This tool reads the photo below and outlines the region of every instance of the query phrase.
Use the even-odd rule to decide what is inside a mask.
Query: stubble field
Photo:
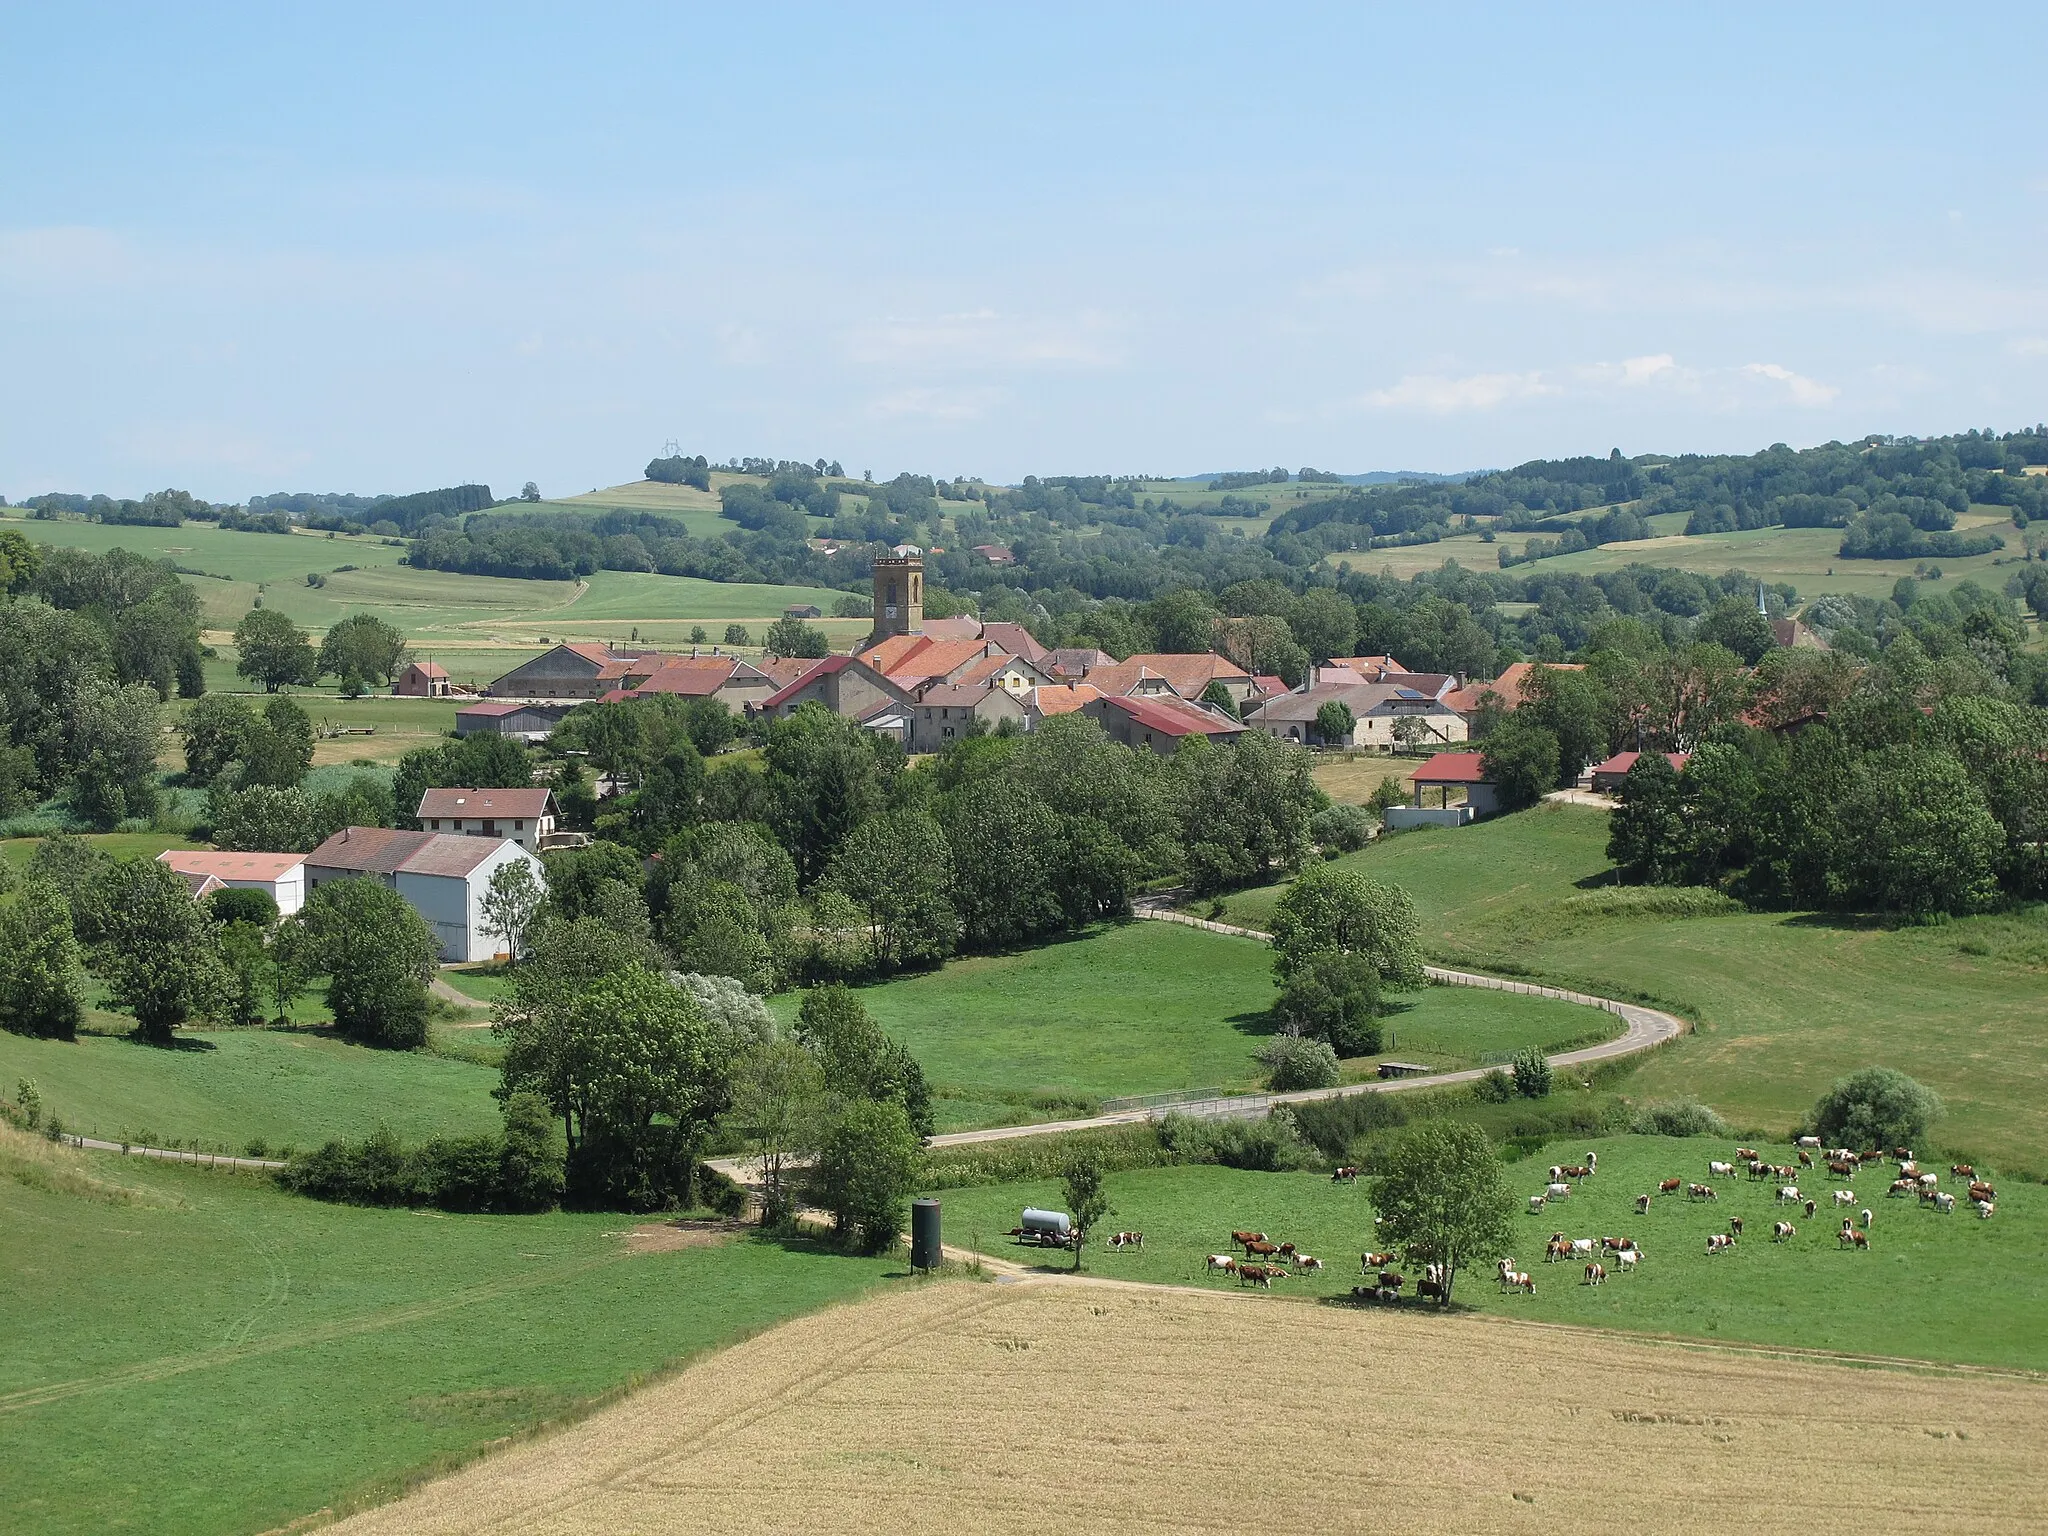
[[[1581,1529],[1618,1518],[1655,1530],[1804,1531],[1852,1512],[1858,1529],[1978,1530],[2035,1524],[2048,1515],[2036,1463],[2048,1435],[2048,1387],[2036,1378],[1866,1369],[1710,1346],[1684,1346],[1479,1318],[1410,1317],[1107,1284],[1038,1281],[1007,1285],[939,1284],[803,1319],[739,1346],[550,1439],[514,1449],[335,1528],[354,1536],[408,1533],[778,1530],[901,1531],[1122,1529],[1231,1531],[1283,1522],[1295,1529],[1491,1532]]]

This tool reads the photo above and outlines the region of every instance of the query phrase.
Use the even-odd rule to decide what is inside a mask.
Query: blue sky
[[[1772,442],[2027,425],[2048,416],[2048,111],[2035,68],[2048,38],[2041,7],[1496,7],[853,7],[7,6],[0,10],[0,494],[180,486],[217,500],[288,488],[399,492],[474,479],[565,494],[630,478],[671,437],[693,452],[839,458],[854,473],[1188,472],[1259,465],[1450,470],[1574,452],[1751,450]]]

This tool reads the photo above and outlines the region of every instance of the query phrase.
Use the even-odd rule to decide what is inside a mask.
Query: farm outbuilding
[[[1383,815],[1388,830],[1401,830],[1422,825],[1461,826],[1499,810],[1496,788],[1486,777],[1481,752],[1447,752],[1436,754],[1410,777],[1415,802],[1409,807],[1389,807]],[[1454,805],[1450,799],[1453,792],[1462,793],[1464,804]],[[1427,801],[1431,790],[1438,794],[1438,804],[1432,807]]]
[[[545,883],[540,859],[508,838],[352,826],[336,833],[304,859],[308,895],[335,879],[372,878],[398,892],[426,922],[440,944],[442,961],[458,963],[492,958],[501,941],[484,920],[482,903],[495,870],[512,861],[526,860],[537,882]]]
[[[157,859],[185,878],[196,899],[223,887],[261,890],[272,897],[281,916],[290,916],[304,904],[306,855],[202,849],[198,850],[165,850]]]

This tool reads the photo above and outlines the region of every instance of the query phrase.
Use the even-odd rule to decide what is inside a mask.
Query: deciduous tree
[[[1510,1241],[1514,1203],[1497,1152],[1483,1130],[1468,1123],[1438,1119],[1409,1132],[1389,1150],[1370,1184],[1370,1200],[1381,1221],[1376,1238],[1390,1247],[1414,1249],[1419,1257],[1442,1265],[1443,1304],[1449,1306],[1458,1274],[1472,1264],[1489,1265],[1498,1259]]]
[[[237,673],[262,684],[266,692],[274,693],[289,685],[310,685],[318,677],[318,658],[307,634],[285,615],[275,609],[258,608],[250,611],[237,625],[233,637],[238,652]]]

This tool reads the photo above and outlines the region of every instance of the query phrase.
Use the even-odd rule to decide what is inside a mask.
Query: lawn
[[[1695,1021],[1688,1039],[1649,1058],[1628,1085],[1635,1098],[1696,1094],[1737,1124],[1790,1127],[1836,1076],[1873,1062],[1905,1070],[1941,1092],[1950,1111],[1933,1134],[1937,1144],[2048,1171],[2048,1104],[2037,1089],[2048,1076],[2048,1036],[2041,1028],[2043,998],[2048,998],[2048,921],[2041,910],[1892,929],[1808,915],[1745,912],[1683,918],[1620,909],[1605,886],[1607,814],[1586,808],[1550,805],[1463,829],[1425,829],[1385,838],[1342,864],[1407,889],[1421,914],[1424,946],[1431,959],[1660,1003]],[[1225,920],[1264,928],[1280,887],[1229,897]]]
[[[108,1204],[0,1179],[0,1346],[1,1524],[17,1536],[133,1530],[171,1536],[265,1531],[396,1487],[582,1407],[648,1374],[876,1285],[891,1265],[741,1237],[723,1244],[638,1253],[625,1237],[635,1218],[610,1215],[467,1217],[335,1207],[280,1194],[253,1177],[151,1167],[92,1154],[91,1170],[141,1188],[154,1203]]]
[[[1427,758],[1390,755],[1342,755],[1317,753],[1311,771],[1315,783],[1335,802],[1364,806],[1383,782],[1389,779],[1400,781],[1405,789],[1409,777]]]
[[[878,1023],[912,1049],[935,1087],[940,1130],[1029,1122],[1092,1109],[1104,1098],[1208,1087],[1254,1092],[1264,1079],[1253,1053],[1269,1033],[1265,1015],[1275,996],[1266,946],[1167,923],[1135,922],[1019,954],[956,960],[942,970],[865,988],[859,996]],[[1566,1040],[1612,1028],[1609,1015],[1553,1001],[1455,988],[1430,988],[1400,999],[1405,1006],[1390,1021],[1401,1057],[1465,1066],[1486,1053]],[[801,997],[789,994],[772,1002],[784,1019],[793,1018]],[[1351,1065],[1354,1077],[1370,1072],[1362,1061]]]
[[[1457,1301],[1479,1309],[1547,1321],[1858,1353],[2048,1369],[2048,1331],[2038,1325],[2048,1294],[2048,1190],[2001,1178],[1997,1215],[1987,1222],[1883,1197],[1886,1165],[1874,1165],[1855,1184],[1860,1203],[1874,1209],[1869,1251],[1842,1251],[1832,1233],[1839,1224],[1825,1178],[1804,1180],[1823,1207],[1811,1221],[1792,1210],[1797,1236],[1782,1245],[1771,1242],[1771,1223],[1788,1212],[1774,1203],[1775,1184],[1723,1179],[1716,1203],[1690,1205],[1683,1196],[1655,1197],[1648,1215],[1636,1216],[1633,1201],[1666,1177],[1706,1180],[1708,1160],[1732,1156],[1732,1142],[1625,1137],[1554,1146],[1508,1169],[1517,1194],[1540,1191],[1549,1165],[1598,1151],[1601,1173],[1540,1214],[1517,1213],[1511,1258],[1537,1278],[1536,1295],[1502,1294],[1489,1266],[1458,1281]],[[1144,1249],[1123,1254],[1090,1247],[1083,1263],[1098,1274],[1156,1282],[1237,1288],[1235,1280],[1207,1276],[1205,1255],[1231,1251],[1230,1231],[1256,1229],[1324,1259],[1328,1268],[1278,1283],[1275,1296],[1344,1297],[1359,1279],[1359,1253],[1374,1243],[1365,1185],[1335,1185],[1325,1174],[1253,1174],[1208,1165],[1112,1174],[1107,1189],[1115,1208],[1102,1230],[1142,1230]],[[1062,1209],[1056,1181],[940,1191],[946,1241],[1012,1259],[1064,1267],[1070,1256],[1017,1248],[1004,1236],[1026,1205]],[[1559,1228],[1571,1237],[1630,1236],[1645,1253],[1639,1272],[1586,1287],[1581,1264],[1544,1265],[1544,1243]],[[1742,1215],[1745,1237],[1732,1253],[1707,1257],[1704,1238]],[[1791,1162],[1788,1147],[1767,1154]]]
[[[150,1144],[192,1144],[239,1152],[253,1142],[307,1149],[333,1137],[359,1137],[384,1124],[408,1141],[491,1130],[499,1123],[495,1070],[424,1052],[382,1051],[299,1030],[183,1031],[177,1048],[147,1046],[120,1035],[83,1035],[75,1042],[44,1040],[0,1032],[0,1090],[12,1100],[19,1079],[35,1080],[44,1102],[75,1133]]]
[[[444,741],[454,730],[457,700],[398,698],[386,693],[373,693],[351,700],[332,692],[296,690],[289,697],[311,717],[316,734],[314,765],[348,764],[359,758],[392,764],[407,751]],[[159,757],[159,766],[178,771],[184,767],[182,740],[167,736]],[[178,699],[164,708],[165,723],[180,723],[192,702]],[[259,712],[268,699],[254,693],[243,701]],[[325,735],[328,729],[370,730],[372,734]]]

